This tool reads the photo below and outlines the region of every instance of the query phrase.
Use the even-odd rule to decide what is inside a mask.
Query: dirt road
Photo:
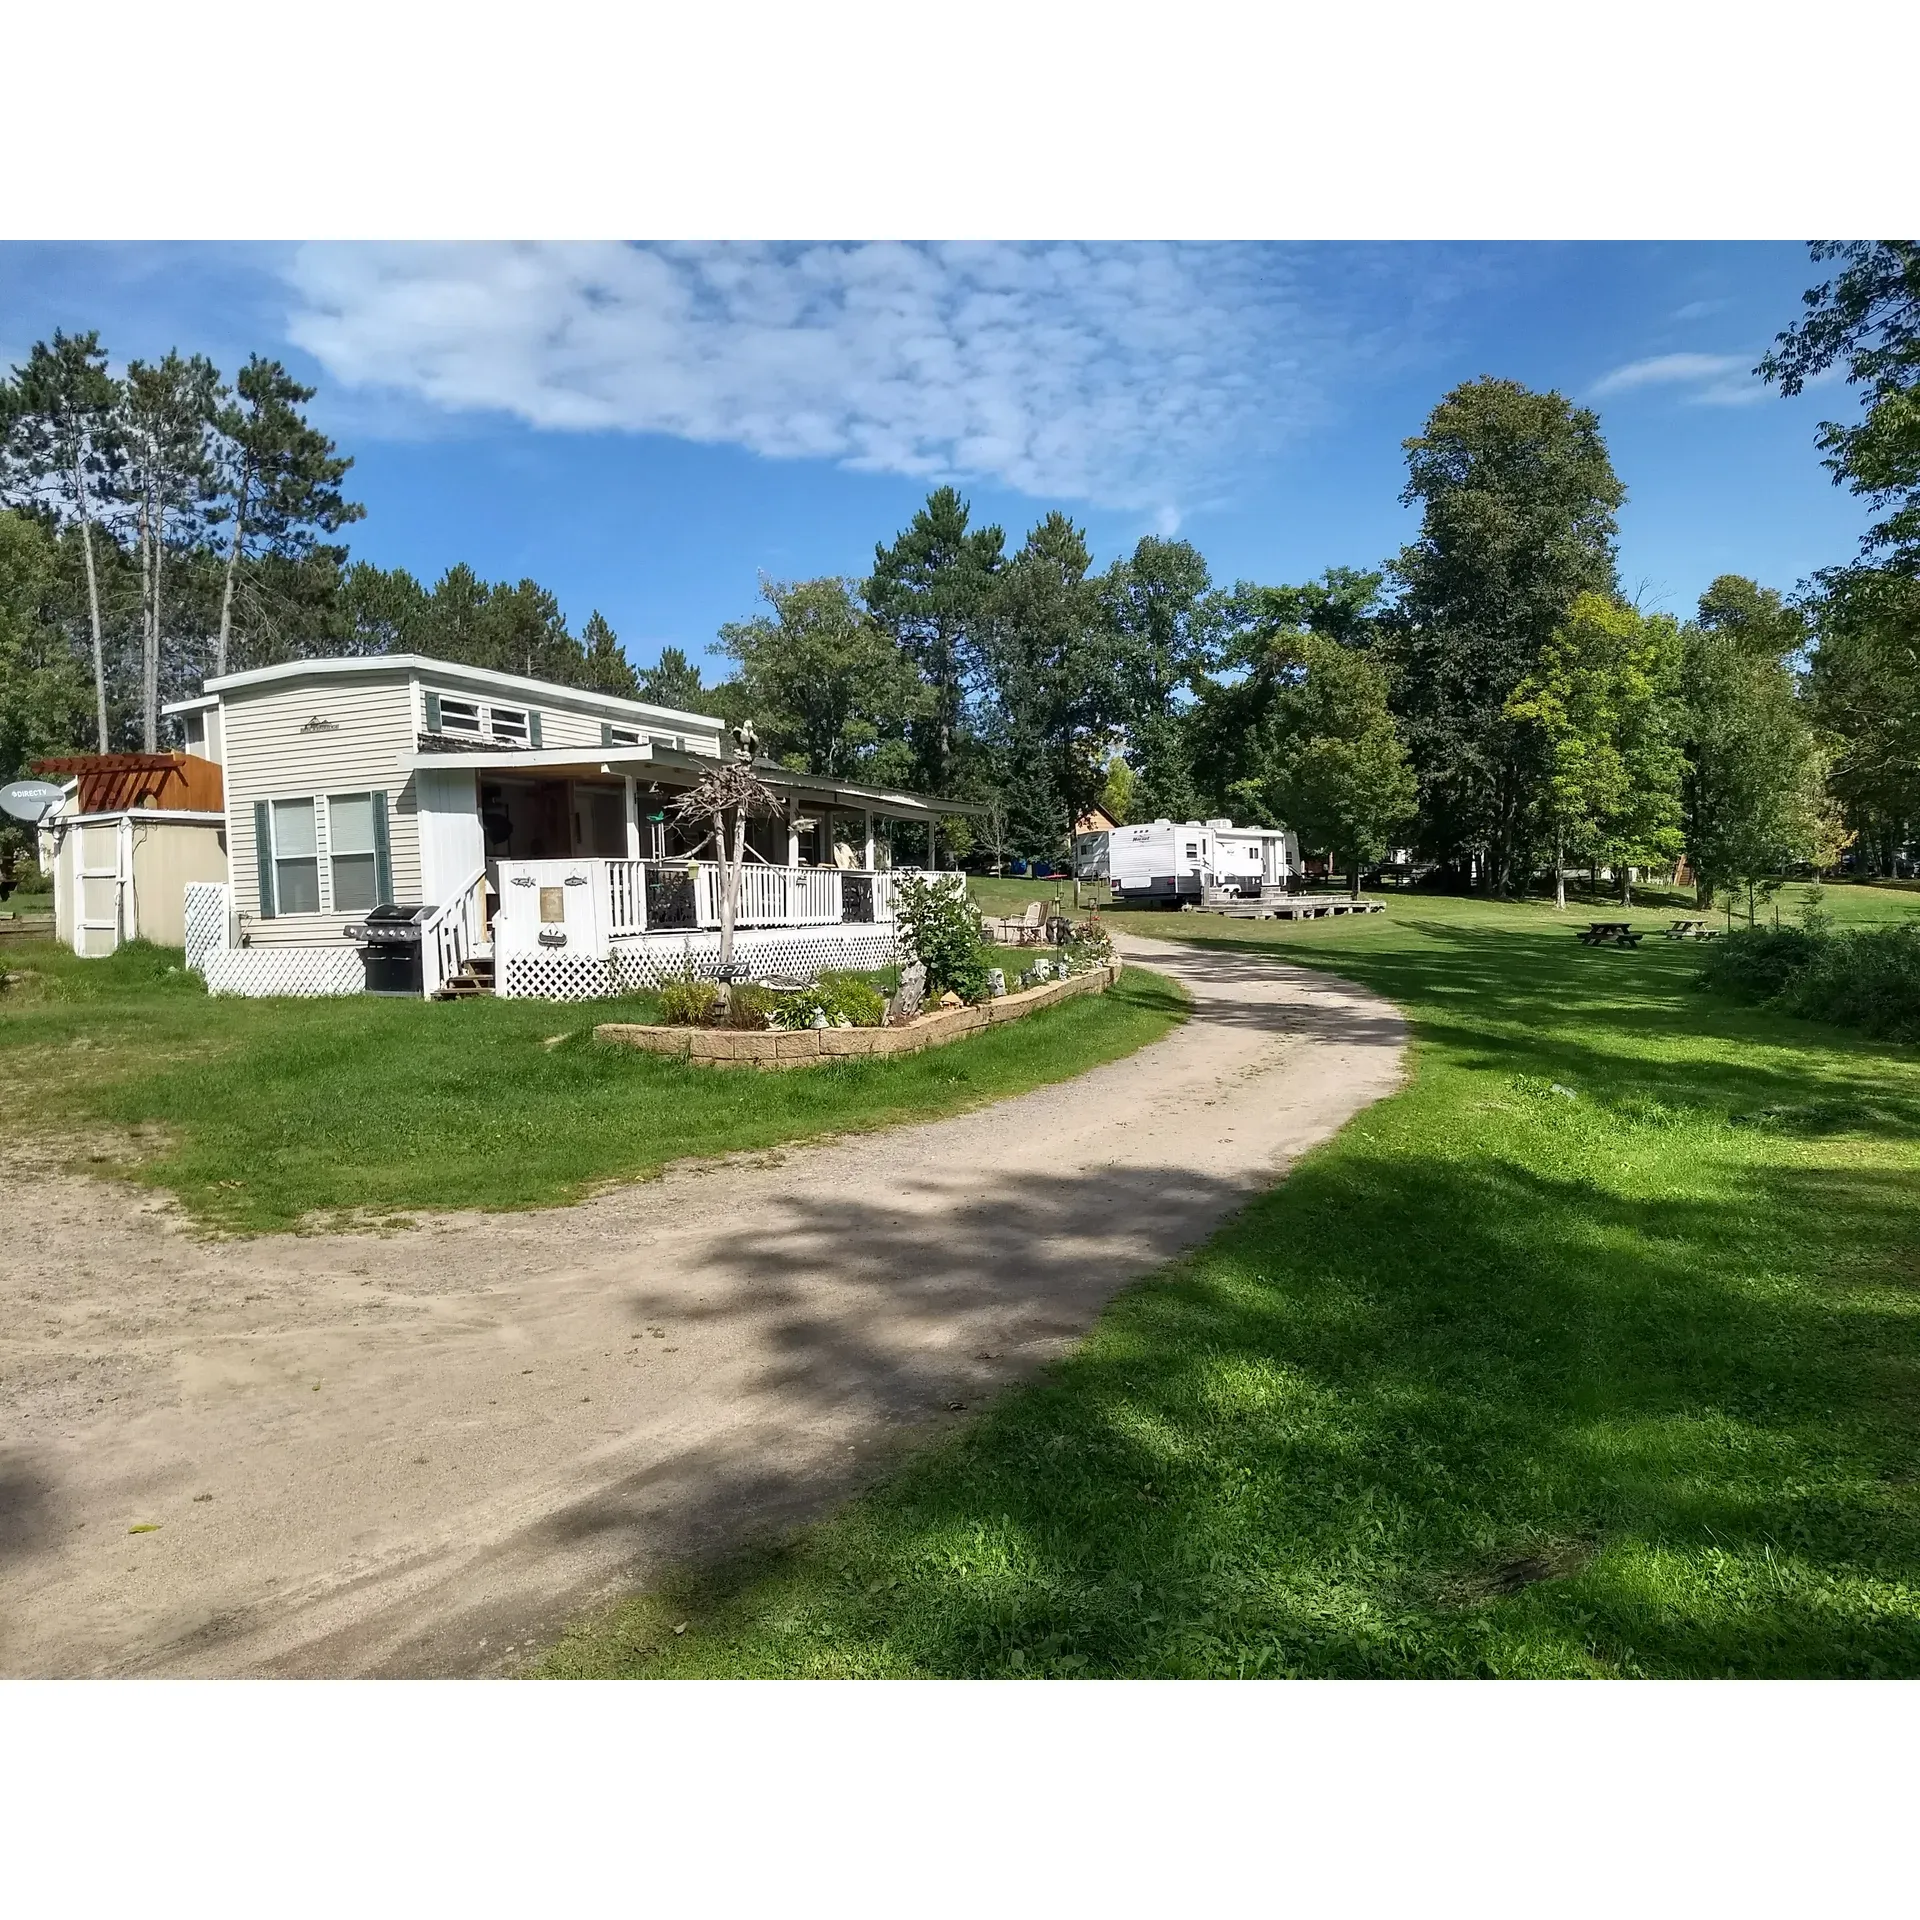
[[[1403,1028],[1392,1008],[1338,982],[1264,962],[1130,939],[1124,950],[1180,978],[1195,998],[1195,1017],[1165,1040],[1076,1080],[955,1118],[770,1154],[684,1166],[569,1209],[429,1217],[408,1231],[203,1243],[169,1203],[105,1181],[43,1173],[34,1233],[0,1245],[0,1671],[10,1675],[454,1675],[509,1671],[583,1606],[654,1577],[666,1566],[814,1516],[871,1478],[889,1457],[1073,1343],[1117,1288],[1202,1237],[1299,1154],[1397,1083]]]

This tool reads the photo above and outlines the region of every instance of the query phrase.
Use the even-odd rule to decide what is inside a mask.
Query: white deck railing
[[[484,890],[487,870],[483,867],[470,876],[450,900],[438,907],[421,929],[423,992],[429,997],[459,973],[466,962],[484,943]]]
[[[564,947],[568,952],[605,954],[611,941],[653,934],[715,930],[720,924],[720,870],[716,862],[574,859],[496,862],[500,898],[493,928],[497,950],[524,951]],[[736,926],[743,928],[823,926],[893,922],[896,874],[913,869],[882,871],[776,866],[750,862],[743,870]]]

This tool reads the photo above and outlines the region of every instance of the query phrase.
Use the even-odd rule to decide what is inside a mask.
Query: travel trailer
[[[1288,830],[1236,825],[1228,818],[1178,824],[1167,820],[1115,829],[1108,835],[1108,876],[1116,903],[1199,905],[1211,896],[1258,898],[1267,889],[1284,888],[1299,866],[1298,842]]]

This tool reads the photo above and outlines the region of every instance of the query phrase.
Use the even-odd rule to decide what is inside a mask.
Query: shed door
[[[78,829],[78,855],[76,865],[78,904],[75,935],[75,951],[84,957],[100,957],[114,953],[120,940],[122,877],[119,866],[121,835],[119,823],[86,825]]]

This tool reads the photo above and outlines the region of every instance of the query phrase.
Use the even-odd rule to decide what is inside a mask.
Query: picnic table
[[[1644,935],[1633,930],[1630,921],[1592,921],[1586,931],[1577,935],[1579,943],[1591,946],[1614,945],[1631,948],[1636,947]]]
[[[1679,918],[1666,930],[1665,937],[1671,940],[1682,941],[1692,939],[1713,939],[1718,931],[1711,928],[1704,918]]]

